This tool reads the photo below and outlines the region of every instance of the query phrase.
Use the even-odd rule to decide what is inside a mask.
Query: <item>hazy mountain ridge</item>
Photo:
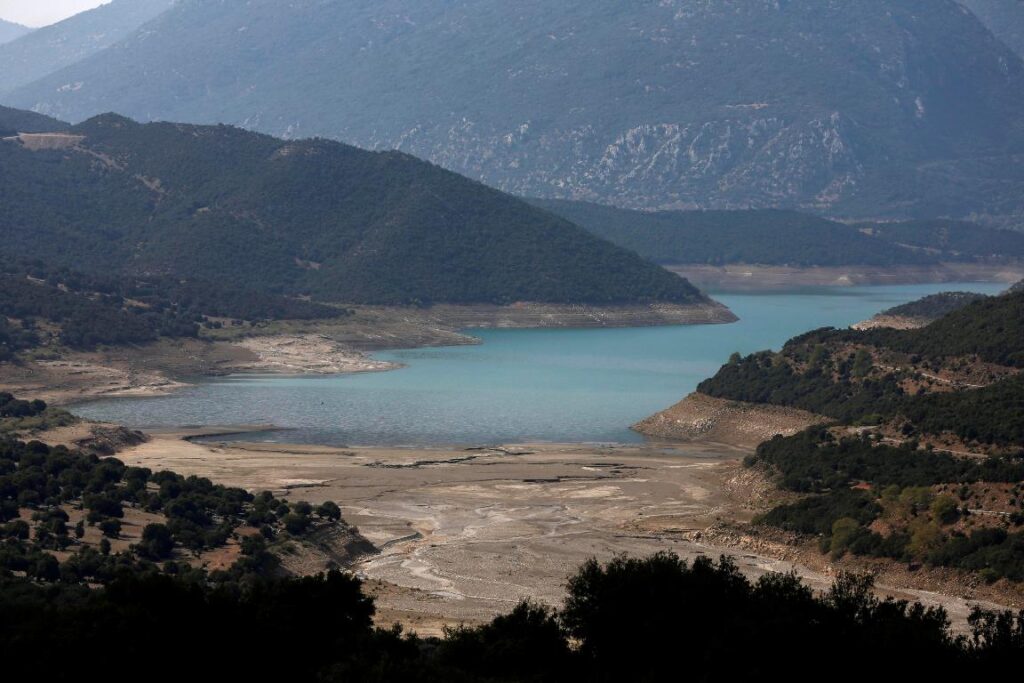
[[[1019,0],[961,0],[961,2],[975,14],[994,34],[1020,55],[1024,58],[1024,3]]]
[[[31,32],[31,28],[12,22],[0,19],[0,45],[7,43]]]
[[[1024,175],[1013,155],[1024,154],[1024,132],[1018,113],[1024,106],[1024,63],[953,0],[874,1],[869,3],[669,0],[632,3],[530,0],[526,3],[297,0],[286,5],[259,0],[240,6],[208,0],[184,0],[119,45],[7,96],[17,104],[74,120],[113,109],[135,117],[229,122],[284,136],[326,135],[374,149],[396,147],[516,194],[598,200],[645,208],[796,206],[848,216],[1013,216],[1021,213]]]
[[[124,39],[141,26],[172,6],[175,0],[114,0],[109,3],[32,32],[17,41],[0,46],[0,93],[4,93],[78,62]],[[0,43],[7,42],[0,37]]]
[[[659,263],[724,265],[737,263],[788,266],[896,266],[937,264],[943,262],[1003,262],[1024,260],[1024,233],[993,229],[970,223],[942,220],[849,225],[798,212],[773,209],[726,211],[673,211],[651,212],[622,209],[584,202],[531,199],[531,203],[559,215],[601,237]]]
[[[17,133],[35,133],[56,132],[66,130],[70,124],[39,114],[0,106],[0,137]]]
[[[687,281],[526,203],[399,152],[375,153],[320,139],[289,142],[231,127],[136,123],[116,115],[102,115],[71,129],[65,143],[34,151],[15,141],[0,142],[0,175],[15,181],[0,184],[0,233],[6,254],[96,275],[169,275],[249,287],[276,294],[310,294],[320,300],[353,303],[510,303],[520,301],[599,304],[651,302],[707,303]]]

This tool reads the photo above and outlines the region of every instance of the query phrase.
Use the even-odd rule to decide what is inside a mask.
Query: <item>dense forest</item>
[[[15,142],[0,143],[0,192],[2,253],[83,272],[128,277],[157,275],[293,297],[303,295],[330,302],[388,304],[554,302],[604,304],[664,301],[686,303],[706,300],[687,281],[520,200],[399,153],[372,153],[325,140],[285,141],[224,126],[142,125],[114,115],[103,115],[70,129],[85,140],[67,149],[33,151]]]
[[[761,445],[745,464],[764,468],[785,489],[802,495],[797,501],[775,507],[759,518],[758,523],[816,537],[823,552],[890,558],[902,562],[974,572],[987,581],[1024,581],[1024,385],[1024,362],[1024,292],[982,298],[963,305],[958,296],[925,299],[890,312],[927,316],[956,303],[955,309],[921,330],[818,330],[790,340],[780,353],[763,352],[743,358],[736,356],[713,378],[701,384],[699,391],[723,398],[796,407],[834,418],[833,425],[813,427],[789,438],[777,437]],[[957,376],[973,378],[984,385],[972,385]],[[977,454],[964,458],[963,449]]]
[[[789,438],[778,437],[761,445],[747,461],[748,466],[766,465],[778,474],[781,487],[791,491],[813,494],[794,503],[778,506],[759,518],[758,522],[818,537],[821,549],[839,556],[846,552],[979,572],[988,582],[1003,578],[1024,582],[1024,466],[1024,451],[1012,456],[993,456],[982,460],[957,457],[949,453],[919,450],[913,442],[898,447],[878,444],[865,437],[838,438],[825,427],[816,427]],[[1001,484],[1007,485],[1007,505],[1012,511],[993,515],[971,513],[971,508],[982,507],[987,491]],[[884,518],[890,531],[881,534],[871,523]]]
[[[699,384],[698,391],[718,398],[795,407],[850,423],[879,421],[900,417],[911,420],[914,428],[929,433],[952,432],[969,439],[1001,444],[1018,443],[1024,427],[1024,384],[1019,376],[1003,380],[988,387],[945,395],[907,395],[903,382],[932,366],[939,367],[951,360],[967,357],[1003,366],[1024,368],[1024,292],[982,299],[958,309],[923,328],[912,330],[875,329],[866,331],[829,329],[814,331],[788,341],[780,353],[762,352],[731,360],[715,376]],[[869,348],[906,357],[907,370],[887,370],[877,367]]]
[[[594,234],[662,264],[754,264],[802,267],[860,265],[871,266],[925,265],[948,261],[1013,261],[1024,259],[1024,233],[1008,230],[998,230],[971,223],[939,220],[898,223],[849,225],[794,211],[780,210],[678,211],[644,212],[583,202],[531,199],[531,203],[580,225]]]
[[[904,353],[935,359],[963,356],[976,356],[988,363],[1024,368],[1024,293],[1011,293],[1003,296],[986,298],[948,314],[924,328],[912,330],[875,329],[861,332],[847,330],[824,334],[821,339],[833,338],[837,340],[887,348]]]

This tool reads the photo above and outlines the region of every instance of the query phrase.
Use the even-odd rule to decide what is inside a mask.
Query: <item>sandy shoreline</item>
[[[380,624],[397,621],[424,634],[438,634],[444,625],[484,622],[528,596],[555,605],[563,599],[565,578],[588,557],[607,559],[621,553],[642,555],[669,549],[684,557],[732,555],[747,575],[755,577],[769,571],[797,571],[817,590],[830,585],[834,571],[827,561],[816,567],[802,562],[798,549],[719,531],[747,521],[767,504],[771,488],[739,464],[736,450],[651,445],[599,446],[575,444],[514,445],[502,448],[347,448],[239,442],[200,443],[184,440],[190,430],[154,433],[150,441],[117,454],[127,464],[210,477],[216,482],[318,502],[330,499],[341,504],[345,518],[382,551],[354,566],[378,601]],[[982,587],[950,596],[914,585],[913,577],[891,572],[881,578],[884,593],[945,606],[962,626],[973,601],[997,598]]]

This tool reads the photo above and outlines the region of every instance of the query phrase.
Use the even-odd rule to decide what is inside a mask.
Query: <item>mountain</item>
[[[998,38],[1004,42],[1018,54],[1024,57],[1024,3],[1020,0],[961,0],[962,4],[973,12]]]
[[[986,295],[969,292],[954,292],[936,293],[911,302],[887,309],[876,315],[873,319],[880,322],[876,325],[862,324],[854,326],[854,329],[869,329],[873,327],[893,327],[897,329],[907,329],[924,327],[955,311],[987,298]],[[885,322],[894,320],[900,323],[900,327]]]
[[[18,24],[0,19],[0,45],[7,43],[31,32],[31,28]]]
[[[1024,293],[978,299],[919,329],[819,330],[790,340],[779,354],[764,352],[744,358],[734,357],[716,376],[699,385],[701,394],[722,400],[803,408],[830,417],[832,424],[818,424],[789,437],[777,436],[760,444],[745,464],[773,477],[779,488],[789,491],[792,497],[754,522],[813,536],[818,548],[838,559],[845,553],[975,572],[989,584],[1001,578],[1024,582],[1024,513],[1017,493],[1024,474]],[[935,301],[914,303],[911,310],[933,309]]]
[[[877,266],[930,264],[944,261],[1001,260],[1024,260],[1024,233],[987,228],[976,224],[944,220],[927,220],[878,224],[847,225],[799,212],[773,209],[722,211],[636,211],[584,202],[533,199],[528,201],[570,221],[609,241],[635,251],[645,258],[664,264],[705,264],[720,265],[742,263],[767,265],[816,266],[866,265]]]
[[[354,303],[510,303],[519,301],[599,304],[649,302],[702,303],[708,301],[687,281],[520,200],[399,152],[371,152],[324,140],[285,141],[231,127],[139,123],[113,114],[98,116],[59,135],[25,136],[0,143],[0,244],[0,255],[109,276],[174,276],[292,296],[308,294],[322,301]]]
[[[322,135],[373,149],[398,148],[513,194],[583,199],[637,208],[802,208],[845,217],[976,217],[1003,222],[1024,216],[1024,62],[954,0],[877,0],[839,3],[816,0],[642,0],[626,4],[609,0],[476,0],[316,0],[225,2],[217,0],[184,0],[112,47],[6,95],[4,102],[76,121],[110,109],[138,118],[226,122],[285,137]]]
[[[4,41],[0,31],[0,94],[41,78],[90,56],[124,39],[141,26],[172,6],[175,0],[114,0],[109,3],[32,32],[15,41]]]
[[[59,132],[69,128],[70,124],[39,114],[0,106],[0,138],[18,133],[32,133]]]

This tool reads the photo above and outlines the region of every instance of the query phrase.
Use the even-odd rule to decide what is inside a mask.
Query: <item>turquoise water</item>
[[[75,413],[89,418],[113,421],[140,428],[190,425],[273,424],[292,431],[265,435],[267,440],[322,444],[375,445],[481,444],[533,441],[572,442],[633,442],[641,439],[628,426],[678,401],[719,368],[735,350],[744,353],[780,346],[790,337],[818,327],[851,325],[884,309],[932,293],[956,289],[996,294],[1006,287],[994,284],[950,284],[820,289],[764,294],[714,294],[740,317],[738,324],[624,329],[553,330],[481,330],[472,332],[484,341],[480,346],[395,351],[375,355],[409,366],[393,372],[319,378],[235,377],[206,382],[168,397],[105,400],[76,406]]]

